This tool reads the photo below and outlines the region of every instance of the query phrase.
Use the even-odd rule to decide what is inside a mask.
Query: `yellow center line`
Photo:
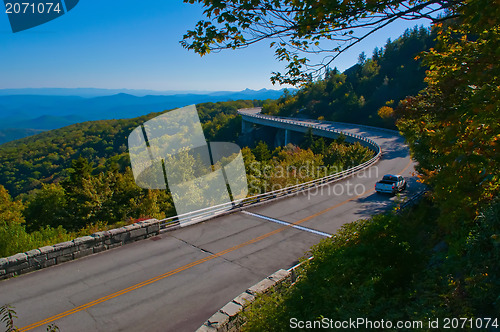
[[[361,194],[314,214],[298,221],[282,227],[240,244],[185,265],[150,279],[116,292],[79,306],[59,314],[29,325],[19,329],[20,332],[28,331],[46,324],[48,324],[65,317],[87,309],[96,305],[107,301],[156,282],[211,260],[215,258],[220,257],[244,247],[260,241],[272,236],[292,227],[292,226],[300,224],[326,213],[347,203],[374,191],[374,189],[365,191]],[[412,164],[411,160],[406,167],[400,172],[403,173]]]

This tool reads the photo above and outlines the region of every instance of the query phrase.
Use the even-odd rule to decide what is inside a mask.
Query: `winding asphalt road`
[[[410,195],[418,190],[418,185],[411,176],[413,165],[403,138],[390,133],[348,125],[334,125],[336,129],[344,130],[371,138],[381,146],[384,153],[380,161],[365,172],[322,188],[248,209],[252,214],[239,212],[187,227],[118,248],[0,282],[0,304],[9,303],[14,306],[19,317],[15,324],[23,331],[45,331],[47,325],[54,323],[64,332],[69,331],[194,331],[217,310],[246,289],[279,269],[286,269],[296,264],[299,258],[307,254],[309,248],[324,238],[324,234],[307,231],[311,228],[331,235],[344,224],[384,210],[392,205],[394,198],[378,195],[373,191],[374,183],[386,173],[401,174],[408,177],[409,185],[405,195]],[[274,222],[268,218],[300,224],[304,229],[291,228]],[[321,124],[326,127],[332,124]]]

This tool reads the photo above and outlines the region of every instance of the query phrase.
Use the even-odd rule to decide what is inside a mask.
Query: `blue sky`
[[[72,88],[83,87],[122,89],[181,90],[198,90],[205,91],[280,88],[270,82],[271,72],[283,70],[284,64],[276,61],[268,41],[242,50],[221,52],[202,57],[182,48],[179,42],[186,31],[194,27],[197,21],[203,18],[201,6],[185,4],[180,0],[122,0],[118,1],[82,0],[73,10],[55,20],[32,29],[12,34],[5,10],[0,11],[0,62],[2,66],[0,73],[0,88],[29,88],[52,87]],[[406,28],[414,26],[416,22],[401,21],[393,23],[337,59],[333,65],[343,70],[356,63],[358,55],[363,50],[369,55],[376,46],[383,46],[388,38],[397,38]],[[425,21],[418,24],[429,24]]]

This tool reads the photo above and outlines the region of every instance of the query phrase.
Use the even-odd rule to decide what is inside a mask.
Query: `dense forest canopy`
[[[301,89],[294,93],[287,93],[277,100],[264,104],[263,113],[285,116],[295,116],[363,124],[384,127],[395,128],[394,118],[390,115],[381,118],[378,114],[379,109],[383,107],[392,109],[398,105],[399,101],[416,94],[426,86],[424,81],[426,68],[422,66],[421,60],[415,59],[422,52],[428,50],[434,46],[436,33],[422,27],[408,30],[400,37],[393,41],[388,40],[384,47],[375,49],[372,56],[368,59],[363,52],[359,58],[358,64],[341,73],[334,69],[325,71],[325,77],[306,84]]]
[[[454,229],[456,220],[474,220],[478,215],[480,210],[497,196],[500,190],[500,156],[498,148],[500,141],[500,7],[499,1],[485,0],[468,1],[459,20],[450,26],[438,25],[437,46],[424,54],[424,64],[429,67],[425,80],[428,86],[415,96],[404,99],[396,111],[398,129],[402,131],[408,142],[414,158],[419,162],[417,169],[423,182],[433,188],[433,196],[443,210],[442,220],[450,229]]]

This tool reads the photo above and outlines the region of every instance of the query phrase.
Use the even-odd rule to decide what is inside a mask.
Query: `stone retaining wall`
[[[241,314],[245,307],[255,300],[255,298],[258,294],[267,293],[272,290],[278,290],[282,287],[289,287],[289,285],[296,281],[297,275],[295,270],[298,266],[289,270],[279,270],[265,279],[254,285],[228,303],[206,321],[196,332],[235,332],[240,330],[240,328],[245,322]]]
[[[101,232],[95,233],[91,235],[78,238],[71,241],[56,244],[51,246],[47,246],[11,256],[6,258],[0,258],[0,280],[8,278],[58,264],[117,247],[127,243],[147,238],[159,234],[160,230],[160,222],[154,218],[119,228]]]

